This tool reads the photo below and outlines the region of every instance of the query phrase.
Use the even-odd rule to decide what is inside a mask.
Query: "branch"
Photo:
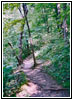
[[[19,59],[17,55],[16,57],[16,54],[11,43],[9,41],[8,43],[9,45],[13,51],[13,53],[17,60],[20,65],[20,60]]]
[[[20,6],[18,9],[22,17],[24,18],[24,17],[21,11],[21,10]]]

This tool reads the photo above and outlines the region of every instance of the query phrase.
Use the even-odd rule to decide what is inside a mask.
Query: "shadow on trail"
[[[37,60],[38,65],[34,68],[36,69],[32,69],[33,64],[33,60],[32,55],[30,56],[24,60],[23,65],[24,63],[24,66],[22,70],[23,70],[27,77],[28,83],[29,84],[23,84],[25,85],[21,86],[20,92],[15,95],[18,97],[69,97],[69,95],[68,90],[64,89],[61,85],[57,84],[57,83],[51,76],[46,74],[42,69],[45,65],[48,65],[52,62],[48,61],[44,62],[41,60]]]

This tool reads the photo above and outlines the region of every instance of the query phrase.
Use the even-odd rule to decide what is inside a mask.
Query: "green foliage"
[[[28,83],[27,82],[26,77],[24,73],[25,72],[19,72],[14,74],[13,72],[14,72],[13,68],[9,66],[6,67],[6,65],[3,69],[3,95],[4,97],[15,96],[16,92],[18,92],[21,85]]]
[[[45,66],[44,69],[45,67],[44,71],[45,70],[55,78],[59,84],[61,84],[66,88],[70,88],[70,55],[69,44],[65,44],[65,40],[64,42],[63,37],[62,29],[61,28],[57,29],[57,24],[58,24],[62,23],[66,15],[67,17],[68,33],[67,39],[69,39],[69,37],[70,33],[69,35],[70,27],[70,9],[69,5],[68,5],[66,10],[64,12],[63,8],[63,4],[61,4],[61,12],[59,16],[60,16],[60,20],[59,18],[56,22],[53,20],[51,20],[52,26],[51,24],[50,30],[51,28],[51,34],[49,33],[46,38],[46,40],[44,42],[47,40],[47,37],[48,37],[48,41],[47,41],[45,46],[42,47],[41,52],[39,56],[36,58],[39,59],[49,60],[51,61],[51,65],[49,66]],[[53,6],[51,7],[55,9],[53,10],[52,8],[51,12],[54,12],[51,17],[53,17],[53,19],[55,18],[56,20],[57,16],[56,12],[57,8],[56,10],[56,4],[52,4],[49,6]],[[43,35],[45,35],[44,33]]]
[[[47,66],[44,67],[44,70],[46,70],[48,74],[52,75],[57,81],[58,83],[63,85],[63,87],[68,88],[70,87],[70,47],[69,43],[70,35],[70,6],[71,5],[67,4],[67,9],[63,10],[64,3],[61,3],[60,9],[61,11],[59,16],[57,18],[57,12],[56,3],[27,3],[28,11],[28,12],[27,16],[30,28],[31,35],[33,40],[33,44],[34,50],[40,50],[40,53],[37,59],[49,60],[51,61],[51,65]],[[31,50],[30,45],[29,45],[29,49],[27,48],[27,44],[29,44],[29,37],[28,33],[28,29],[25,22],[25,18],[21,19],[20,18],[20,14],[18,11],[18,7],[22,5],[18,3],[7,3],[3,4],[3,13],[5,16],[3,19],[3,58],[3,67],[4,65],[3,72],[3,88],[4,96],[15,96],[16,92],[19,90],[20,86],[27,82],[25,74],[23,72],[15,73],[17,74],[12,73],[16,70],[14,68],[16,67],[18,63],[15,57],[14,55],[13,57],[13,51],[8,44],[9,41],[12,44],[17,56],[19,56],[19,43],[20,35],[19,33],[25,30],[26,34],[23,33],[22,43],[22,56],[23,60],[28,56],[31,54]],[[62,26],[58,28],[57,26],[63,24],[63,19],[64,21],[65,17],[67,17],[66,21],[68,30],[67,35],[67,39],[68,43],[67,44],[64,40],[64,35]],[[10,16],[14,15],[13,16],[13,17]],[[7,67],[10,66],[12,67]],[[23,11],[22,12],[23,14]],[[28,39],[28,42],[27,41]]]
[[[13,8],[18,8],[20,5],[20,3],[5,3],[3,4],[3,8],[4,12],[6,10],[11,10],[11,11],[15,9]]]
[[[18,23],[22,24],[21,25],[20,30],[23,31],[23,27],[25,23],[25,19],[18,19],[14,20],[9,23],[9,22],[4,25],[5,27],[4,26],[4,31],[7,32],[10,28]]]
[[[44,48],[42,52],[39,56],[38,58],[42,58],[46,60],[50,59],[49,60],[51,61],[51,65],[49,66],[45,66],[45,70],[50,74],[57,80],[59,84],[61,84],[66,88],[70,88],[70,53],[69,55],[70,50],[69,47],[70,49],[69,44],[65,45],[63,40],[56,40],[58,41],[54,41],[56,42],[54,43],[49,46],[49,45],[45,48]]]
[[[26,48],[24,49],[23,50],[22,58],[23,60],[31,54],[31,50]]]

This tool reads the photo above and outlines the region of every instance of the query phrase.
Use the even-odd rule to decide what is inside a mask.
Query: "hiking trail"
[[[43,70],[43,68],[45,65],[49,65],[50,63],[50,61],[47,61],[45,62],[41,60],[37,60],[38,65],[34,68],[36,69],[32,69],[33,63],[34,65],[32,55],[30,55],[30,56],[26,58],[23,62],[23,66],[24,65],[22,70],[23,70],[27,77],[28,83],[29,84],[25,84],[21,86],[20,91],[20,92],[16,94],[16,97],[69,97],[69,93],[67,89],[65,89],[60,85],[55,81],[57,80],[55,80]],[[38,54],[38,52],[36,52],[35,55],[36,57]]]

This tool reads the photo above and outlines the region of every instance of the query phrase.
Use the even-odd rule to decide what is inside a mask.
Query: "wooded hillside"
[[[6,97],[16,97],[20,96],[21,97],[66,97],[70,96],[70,3],[3,3],[3,96]],[[32,91],[30,88],[29,82],[34,84],[30,85],[32,86],[36,84],[38,88],[40,86],[41,90],[40,88],[41,93],[37,91],[37,93],[35,93],[36,89],[35,91],[32,87]],[[25,85],[29,86],[29,92],[23,92],[23,94],[21,88],[24,84]],[[45,90],[46,87],[49,90]],[[19,96],[18,93],[22,93]]]

